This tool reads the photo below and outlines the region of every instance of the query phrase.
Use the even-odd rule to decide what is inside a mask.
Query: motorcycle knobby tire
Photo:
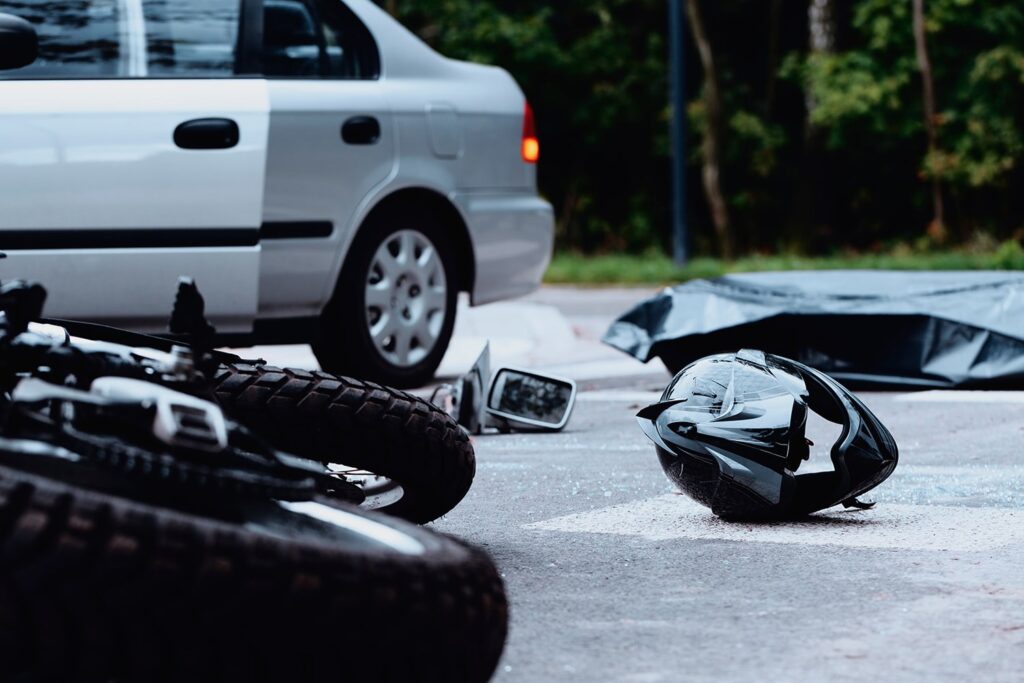
[[[330,542],[311,534],[273,534],[239,520],[233,522],[94,491],[0,466],[0,680],[93,683],[181,683],[237,681],[486,681],[493,672],[503,647],[507,624],[507,605],[500,577],[486,554],[405,521],[321,500],[324,505],[362,515],[422,544],[423,552],[412,556],[382,548]]]
[[[213,380],[216,397],[225,412],[265,437],[278,449],[312,459],[364,469],[398,482],[405,490],[402,499],[380,510],[416,523],[428,523],[451,511],[469,491],[475,474],[475,455],[468,435],[449,415],[426,400],[400,390],[329,373],[238,363],[222,365]]]

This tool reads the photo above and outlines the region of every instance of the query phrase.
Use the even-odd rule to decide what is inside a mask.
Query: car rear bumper
[[[475,253],[475,282],[471,294],[473,306],[527,294],[537,289],[551,260],[554,236],[554,214],[550,204],[533,193],[472,192],[453,194],[452,199],[466,220]]]

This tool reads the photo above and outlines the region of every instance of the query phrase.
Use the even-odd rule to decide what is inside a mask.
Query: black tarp
[[[1024,388],[1024,272],[805,271],[734,275],[712,280],[699,280],[669,288],[626,313],[605,332],[604,342],[645,362],[659,356],[673,373],[702,356],[752,347],[804,362],[852,386],[906,388]]]

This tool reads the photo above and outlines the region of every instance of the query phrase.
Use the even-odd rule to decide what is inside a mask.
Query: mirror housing
[[[4,13],[0,13],[0,70],[16,69],[30,65],[35,61],[38,55],[38,37],[35,29],[31,23],[14,15]]]
[[[485,398],[489,388],[490,378],[490,352],[488,343],[468,373],[460,378],[457,393],[457,411],[456,420],[472,434],[481,434],[486,425]]]
[[[575,382],[569,379],[540,374],[527,370],[505,367],[496,372],[490,384],[487,396],[486,409],[491,422],[524,429],[536,429],[556,431],[563,429],[568,422],[575,403],[577,388]]]

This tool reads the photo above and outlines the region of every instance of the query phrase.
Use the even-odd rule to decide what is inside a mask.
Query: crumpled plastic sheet
[[[705,355],[751,347],[801,361],[855,388],[906,388],[1024,389],[1024,272],[989,272],[808,271],[733,275],[713,280],[698,280],[667,289],[624,314],[607,331],[602,341],[644,362],[659,356],[673,373]]]

